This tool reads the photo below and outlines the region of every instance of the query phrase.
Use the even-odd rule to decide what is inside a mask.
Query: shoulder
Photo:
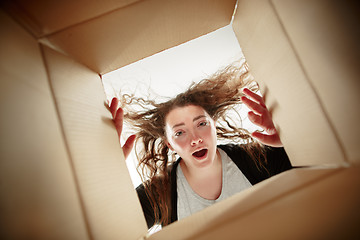
[[[153,177],[152,181],[148,180],[142,183],[136,187],[136,190],[139,196],[140,197],[144,198],[148,198],[146,194],[146,192],[145,188],[151,189],[163,184],[164,180],[164,176],[158,176],[154,178]],[[170,184],[175,176],[176,179],[176,170],[178,165],[180,161],[180,159],[179,159],[168,167],[166,180],[167,178],[169,181]]]
[[[266,146],[262,149],[256,149],[251,147],[251,145],[239,144],[228,144],[224,145],[219,145],[218,147],[227,153],[227,154],[232,160],[248,179],[253,185],[272,176],[292,168],[290,161],[286,153],[284,148],[275,148]],[[254,154],[252,158],[249,151],[256,151],[255,155],[259,160],[264,162],[264,168],[259,168],[255,161]],[[264,151],[264,155],[265,159],[263,159],[262,154],[257,154],[261,151]]]
[[[291,168],[291,164],[287,154],[284,148],[282,147],[277,148],[273,147],[265,146],[261,150],[250,147],[250,148],[248,144],[227,144],[225,145],[218,145],[218,147],[226,152],[233,161],[253,161],[250,156],[248,148],[249,149],[251,149],[255,151],[263,151],[266,157],[265,161],[265,165],[268,166],[272,167],[274,165],[285,168]]]
[[[253,160],[248,152],[244,146],[245,145],[239,144],[228,144],[224,145],[218,145],[218,148],[222,149],[238,167],[245,175],[249,170],[253,171],[256,167],[256,164],[254,160]]]
[[[249,155],[243,146],[239,144],[227,144],[223,145],[218,145],[218,149],[219,148],[226,152],[226,153],[235,163],[239,161],[243,162],[246,161],[252,161]]]
[[[149,228],[154,225],[155,221],[155,218],[154,211],[145,189],[144,182],[137,187],[136,188],[137,194],[140,201],[141,206],[147,223],[148,227]]]
[[[160,192],[165,192],[169,197],[166,202],[167,207],[168,205],[169,212],[171,212],[171,199],[170,194],[172,195],[173,186],[172,174],[174,170],[176,175],[176,167],[174,162],[169,168],[167,172],[167,177],[162,176],[158,176],[154,178],[150,181],[148,180],[136,187],[136,190],[143,210],[148,227],[149,228],[154,225],[156,220],[155,217],[155,212],[161,216],[159,201],[160,200],[159,195]],[[152,201],[149,199],[153,199]]]
[[[291,169],[292,167],[290,160],[284,148],[282,147],[266,147],[266,166],[268,170],[271,175],[275,175],[284,171]]]

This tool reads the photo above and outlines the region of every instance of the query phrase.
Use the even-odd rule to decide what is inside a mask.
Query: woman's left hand
[[[243,92],[246,96],[240,97],[244,104],[252,110],[248,113],[248,117],[252,123],[262,128],[267,134],[264,134],[259,132],[255,132],[250,135],[255,138],[262,143],[269,146],[274,147],[282,147],[283,145],[281,141],[277,131],[272,120],[271,115],[266,106],[262,97],[245,88]]]

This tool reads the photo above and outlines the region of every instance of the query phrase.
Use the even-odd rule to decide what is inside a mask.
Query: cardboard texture
[[[319,169],[296,169],[282,173],[268,180],[262,182],[236,195],[193,215],[189,218],[181,220],[152,235],[149,239],[164,240],[169,238],[174,239],[305,239],[338,239],[342,236],[359,236],[357,226],[360,219],[359,211],[360,191],[347,191],[346,188],[358,189],[360,185],[359,167],[355,168]]]
[[[359,191],[348,191],[348,186],[352,189],[359,189],[360,185],[359,167],[343,169],[302,187],[296,188],[272,201],[271,200],[254,209],[250,209],[241,216],[227,216],[218,220],[218,224],[211,225],[205,230],[187,239],[286,239],[357,239],[360,235],[358,228],[358,224],[360,221],[359,208],[360,195]],[[281,180],[286,181],[284,173]],[[234,207],[233,211],[238,210]]]
[[[247,0],[239,1],[233,24],[234,31],[256,79],[260,84],[281,135],[282,141],[294,166],[313,166],[304,169],[295,168],[260,183],[222,202],[166,227],[159,232],[149,236],[141,208],[131,181],[111,118],[104,105],[105,98],[100,75],[173,46],[195,38],[230,23],[236,0],[169,1],[165,0],[121,1],[21,1],[1,1],[6,13],[0,12],[1,39],[0,66],[1,119],[0,174],[0,239],[265,239],[360,239],[357,228],[360,218],[360,155],[357,137],[360,132],[356,120],[360,117],[358,105],[359,99],[358,63],[359,51],[356,40],[360,36],[352,25],[357,7],[350,4],[339,4],[334,1],[257,1]],[[341,21],[334,17],[334,8],[341,17]]]
[[[81,204],[74,180],[74,174],[54,103],[39,46],[36,40],[10,19],[4,12],[0,10],[0,29],[1,33],[0,44],[0,70],[1,74],[0,89],[1,122],[0,167],[0,239],[88,239],[88,234]]]
[[[255,79],[260,82],[266,97],[266,103],[273,111],[273,119],[278,124],[282,140],[291,159],[293,165],[298,165],[302,166],[322,164],[340,164],[346,162],[336,138],[321,107],[316,94],[309,83],[306,73],[298,59],[297,55],[282,28],[282,24],[272,6],[271,2],[267,1],[240,1],[233,25],[235,32]]]
[[[146,0],[131,5],[125,8],[119,9],[101,17],[83,23],[48,36],[44,40],[50,43],[52,47],[64,51],[72,57],[100,74],[104,74],[166,49],[180,44],[229,24],[234,10],[235,0],[204,0],[196,1],[188,0],[178,1]]]
[[[86,214],[91,233],[91,237],[95,239],[138,239],[147,229],[145,220],[124,159],[114,127],[108,111],[104,105],[104,93],[99,75],[73,60],[46,47],[43,47],[44,56],[49,73],[49,78],[59,112],[60,118],[78,181],[80,194],[83,199]]]
[[[360,73],[360,69],[358,65],[360,61],[360,49],[359,45],[360,35],[357,24],[360,20],[359,12],[360,8],[356,3],[349,3],[345,8],[344,3],[334,1],[330,2],[325,0],[311,1],[294,1],[274,0],[274,6],[291,42],[301,64],[305,70],[308,79],[320,102],[322,110],[328,119],[328,121],[340,146],[346,161],[351,162],[355,162],[360,159],[360,151],[358,137],[360,134],[360,128],[355,127],[358,123],[360,116],[360,107],[352,107],[354,103],[360,103],[360,83],[359,79]]]
[[[19,0],[2,0],[2,4],[8,12],[12,15],[30,32],[37,38],[45,36],[83,22],[85,22],[129,5],[140,0],[106,0],[102,1],[90,0],[76,0],[78,1],[66,0],[59,1],[51,0],[39,0],[35,1]]]

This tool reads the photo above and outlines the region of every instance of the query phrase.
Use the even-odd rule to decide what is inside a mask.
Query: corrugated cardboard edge
[[[62,126],[71,157],[72,163],[76,177],[84,211],[87,218],[87,222],[93,239],[117,239],[121,238],[136,239],[145,234],[147,228],[138,198],[130,177],[112,120],[110,112],[104,107],[104,94],[99,75],[73,60],[49,48],[42,46],[50,81]]]

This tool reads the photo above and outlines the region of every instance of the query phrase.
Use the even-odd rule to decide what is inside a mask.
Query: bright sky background
[[[197,82],[216,72],[226,66],[244,57],[231,25],[224,27],[201,37],[149,57],[109,73],[102,76],[106,95],[109,102],[115,96],[119,95],[120,90],[126,93],[133,93],[137,96],[145,98],[148,94],[149,90],[154,94],[165,97],[172,97],[184,91],[193,82]],[[141,183],[140,179],[135,169],[135,155],[133,153],[127,160],[127,164],[133,182],[135,187]],[[243,120],[243,127],[253,131],[255,128],[249,121]],[[126,131],[126,126],[124,126],[123,138],[127,137],[132,133]],[[246,107],[242,107],[239,114],[246,114],[248,110]],[[124,143],[124,138],[121,142]]]

